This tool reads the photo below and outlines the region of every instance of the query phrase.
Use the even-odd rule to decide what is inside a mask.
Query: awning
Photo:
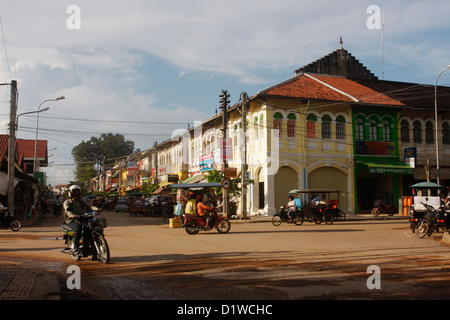
[[[185,180],[180,183],[195,183],[202,182],[204,180],[206,181],[207,180],[205,176],[201,175],[197,175],[199,176],[195,176],[185,179],[187,180]]]
[[[372,157],[369,161],[357,161],[358,164],[368,167],[370,174],[393,174],[414,175],[414,168],[404,163],[397,159],[390,159],[382,158],[374,160]]]

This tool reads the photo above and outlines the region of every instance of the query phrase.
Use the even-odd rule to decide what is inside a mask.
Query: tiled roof
[[[26,164],[24,160],[34,159],[34,150],[35,140],[16,139],[16,148],[17,156],[16,160],[19,166],[26,169]],[[45,159],[39,163],[43,166],[47,165],[48,158],[47,155],[47,140],[38,140],[37,149],[37,159]],[[0,135],[0,168],[3,161],[5,161],[9,146],[9,135]]]
[[[5,158],[8,150],[9,144],[9,135],[0,135],[0,168]]]
[[[17,139],[17,150],[19,153],[23,153],[23,156],[25,160],[32,159],[34,159],[35,141],[36,140],[31,140]],[[37,143],[36,158],[41,159],[45,159],[47,156],[47,141],[45,140],[38,140]]]
[[[281,83],[268,88],[259,92],[258,95],[276,96],[319,100],[367,104],[379,105],[402,106],[406,106],[402,102],[383,93],[375,90],[354,80],[336,76],[322,75],[303,73]]]
[[[379,81],[364,80],[356,79],[355,82],[379,92],[382,92],[386,95],[392,98],[400,101],[410,108],[423,109],[434,109],[435,105],[435,86],[431,85],[412,83],[390,81],[378,80]],[[450,87],[442,86],[438,86],[437,88],[438,108],[441,110],[445,109],[450,111]]]

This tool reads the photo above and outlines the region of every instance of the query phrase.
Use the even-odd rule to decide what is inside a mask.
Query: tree
[[[72,149],[72,154],[76,163],[75,176],[77,182],[82,187],[92,178],[98,175],[102,168],[106,170],[110,168],[114,165],[114,158],[125,156],[133,153],[134,149],[134,142],[129,140],[125,140],[124,136],[120,134],[105,133],[98,137],[91,137],[91,139],[87,141],[83,141]]]
[[[233,178],[235,179],[230,179],[230,183],[229,194],[236,197],[240,195],[242,190],[240,186],[241,180],[241,178]],[[221,183],[222,181],[222,172],[221,172],[216,169],[212,169],[214,170],[209,171],[207,178],[208,182],[217,182]],[[218,194],[222,194],[222,187],[217,187],[216,189],[216,193]],[[252,179],[249,183],[253,183]]]

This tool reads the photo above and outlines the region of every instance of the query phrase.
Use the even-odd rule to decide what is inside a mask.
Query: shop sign
[[[233,161],[233,153],[232,142],[232,138],[222,138],[222,159],[226,161]]]
[[[361,155],[370,155],[391,156],[395,156],[395,143],[393,142],[371,141],[356,141],[356,154]]]
[[[214,167],[214,161],[213,154],[211,153],[203,156],[200,156],[199,161],[199,168],[201,172],[206,171],[212,170]]]
[[[415,168],[416,166],[417,148],[415,147],[411,147],[409,148],[405,148],[404,150],[405,160],[405,164],[409,165],[411,167]]]

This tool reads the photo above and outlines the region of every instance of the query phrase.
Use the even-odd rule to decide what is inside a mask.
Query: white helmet
[[[72,193],[74,190],[78,190],[81,194],[81,188],[77,185],[72,185],[69,189],[69,197],[72,197]]]

